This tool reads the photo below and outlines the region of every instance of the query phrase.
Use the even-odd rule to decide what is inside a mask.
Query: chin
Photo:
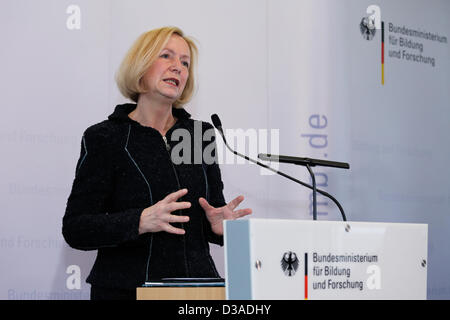
[[[180,95],[174,95],[166,94],[162,93],[162,95],[166,100],[172,104],[179,99]]]
[[[180,98],[182,94],[182,90],[181,92],[174,93],[173,91],[162,91],[161,94],[165,97],[169,99],[172,99],[174,102]]]

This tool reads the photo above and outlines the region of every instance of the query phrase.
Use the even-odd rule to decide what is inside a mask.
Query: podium
[[[226,300],[256,300],[353,299],[426,299],[427,285],[427,257],[428,225],[422,224],[380,223],[259,219],[224,221]]]

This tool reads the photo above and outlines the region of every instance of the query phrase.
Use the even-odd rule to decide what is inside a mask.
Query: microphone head
[[[219,116],[217,114],[213,114],[211,117],[212,122],[215,127],[216,128],[218,129],[222,127],[222,126]]]

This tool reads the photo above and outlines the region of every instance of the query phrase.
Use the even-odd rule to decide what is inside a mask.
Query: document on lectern
[[[163,279],[149,281],[144,283],[144,287],[225,287],[225,280],[222,278],[161,278]]]

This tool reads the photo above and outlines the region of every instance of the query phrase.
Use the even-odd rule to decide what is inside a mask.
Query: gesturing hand
[[[251,214],[252,210],[249,208],[232,211],[244,200],[244,196],[239,196],[233,200],[226,205],[220,208],[216,208],[212,206],[203,198],[199,198],[199,203],[205,211],[207,218],[211,225],[212,230],[215,234],[219,235],[223,235],[223,220],[235,220],[244,216]]]
[[[186,234],[184,229],[182,229],[173,227],[170,223],[184,223],[189,221],[189,216],[184,216],[172,215],[171,212],[191,207],[191,202],[177,202],[177,200],[186,194],[188,190],[187,189],[183,189],[168,195],[162,200],[152,206],[145,209],[143,211],[140,218],[139,229],[139,234],[150,232],[157,232],[164,231],[170,233],[182,235]]]

